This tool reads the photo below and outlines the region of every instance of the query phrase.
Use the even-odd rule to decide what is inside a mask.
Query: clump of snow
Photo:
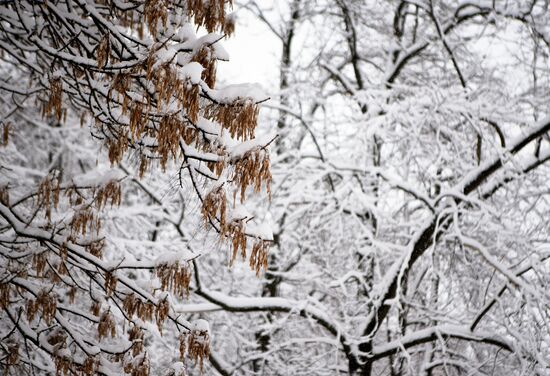
[[[73,181],[75,185],[82,186],[99,186],[104,185],[112,181],[116,181],[121,180],[126,177],[125,173],[118,169],[109,169],[102,171],[100,169],[96,169],[88,172],[85,174],[73,177]]]
[[[273,239],[273,230],[271,224],[266,221],[263,222],[259,224],[248,224],[247,227],[247,233],[248,233],[263,240],[272,241]]]
[[[185,365],[181,362],[176,362],[171,365],[166,373],[167,376],[174,376],[187,375]]]
[[[254,148],[263,147],[273,140],[276,136],[272,134],[269,134],[239,143],[229,151],[230,159],[238,159],[242,157],[246,153]]]
[[[196,257],[197,255],[186,249],[180,251],[174,252],[168,252],[164,253],[157,257],[154,261],[155,266],[166,265],[172,265],[184,261],[182,262],[188,261]]]
[[[192,329],[193,331],[204,332],[209,332],[209,322],[203,319],[196,319],[192,324]]]
[[[206,45],[212,45],[219,41],[223,38],[223,35],[222,35],[215,33],[209,33],[197,39],[195,43],[195,47],[194,50],[197,51],[203,46]]]
[[[221,102],[228,103],[244,99],[249,99],[254,102],[259,102],[267,100],[269,98],[264,88],[260,84],[254,83],[247,83],[243,84],[238,84],[230,85],[216,90],[212,90],[211,96],[212,94],[215,99]]]
[[[180,27],[175,37],[176,40],[178,40],[182,42],[187,41],[196,41],[196,35],[193,27],[190,23],[186,23],[181,27]]]
[[[223,39],[224,36],[216,33],[211,33],[197,39],[194,44],[193,50],[196,52],[205,45],[209,45],[212,49],[212,57],[216,59],[225,61],[229,60],[229,54],[221,44],[219,41]]]
[[[199,84],[201,79],[201,75],[204,69],[200,63],[196,62],[190,62],[184,66],[179,69],[179,74],[181,78],[185,80],[189,79],[192,84]]]
[[[229,54],[221,44],[218,43],[213,45],[213,57],[214,57],[219,60],[227,61],[231,58]]]
[[[245,206],[240,204],[237,204],[231,212],[231,219],[237,220],[241,220],[249,218],[251,218],[251,214],[250,213]]]
[[[170,294],[166,291],[161,291],[157,296],[158,300],[162,301],[170,298]]]
[[[220,124],[204,118],[205,117],[199,117],[199,119],[197,123],[197,127],[204,131],[204,132],[212,134],[220,135],[223,129]]]
[[[153,68],[154,69],[158,68],[160,66],[173,60],[177,53],[177,51],[173,48],[164,48],[156,52],[155,57],[156,59]]]
[[[56,351],[56,355],[61,358],[71,358],[71,353],[69,349],[67,348],[61,348]]]

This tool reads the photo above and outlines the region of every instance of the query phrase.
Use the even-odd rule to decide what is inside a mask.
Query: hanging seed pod
[[[203,66],[204,70],[202,71],[201,78],[210,88],[214,88],[216,81],[216,58],[213,56],[211,47],[204,45],[194,56],[192,61],[197,62]]]
[[[6,123],[3,125],[2,138],[2,144],[4,147],[8,145],[9,140],[10,124],[11,123]]]
[[[205,358],[208,358],[209,354],[210,337],[209,332],[209,325],[207,321],[200,319],[194,322],[192,329],[188,337],[188,353],[191,359],[195,360],[195,364],[198,362],[200,365],[201,373],[203,370],[203,363]]]
[[[241,202],[244,202],[247,188],[251,185],[256,193],[260,192],[262,185],[265,185],[269,195],[271,195],[271,184],[272,178],[270,170],[270,162],[268,153],[260,147],[258,147],[247,152],[241,157],[236,160],[232,179],[240,189],[240,198]]]
[[[100,210],[106,206],[108,202],[112,206],[120,206],[122,196],[121,187],[118,181],[112,180],[102,187],[96,191],[94,200],[97,209]]]
[[[226,230],[227,202],[226,193],[222,186],[221,186],[211,191],[204,199],[202,207],[202,214],[206,225],[208,225],[210,221],[218,220],[220,224],[220,231],[221,235],[225,234]]]
[[[132,354],[134,357],[143,352],[144,348],[144,333],[142,329],[135,325],[134,325],[130,328],[129,332],[129,336],[128,338],[132,343]]]
[[[84,362],[82,367],[82,371],[84,376],[91,376],[96,375],[96,371],[97,371],[100,365],[100,360],[98,357],[94,356],[88,356]]]
[[[216,107],[214,111],[210,111],[213,118],[229,131],[232,137],[245,141],[254,138],[255,129],[256,129],[259,112],[259,107],[254,103],[249,100],[238,100],[230,105],[220,105]]]
[[[226,16],[225,21],[223,25],[222,31],[225,36],[229,37],[234,34],[235,30],[236,21],[235,16],[234,14],[230,14]]]
[[[177,262],[170,265],[166,264],[158,265],[156,268],[156,274],[160,281],[162,290],[168,290],[179,296],[189,296],[189,286],[191,279],[191,265],[187,262]]]
[[[149,31],[153,36],[157,36],[157,30],[159,21],[163,22],[162,23],[163,27],[166,27],[167,19],[167,0],[146,0],[144,6],[144,14],[146,23],[148,27]]]
[[[112,316],[109,309],[101,314],[98,326],[98,335],[100,340],[108,335],[110,335],[113,339],[116,335],[116,325]]]
[[[155,311],[155,315],[156,323],[160,333],[162,334],[162,328],[165,321],[168,316],[170,306],[167,299],[166,298],[160,301],[159,301],[156,307]]]
[[[97,47],[97,64],[98,68],[103,69],[107,64],[109,59],[110,53],[110,40],[109,35],[107,32],[101,39]]]
[[[10,284],[8,283],[0,283],[0,307],[3,308],[9,307],[8,306],[10,302]]]
[[[241,254],[243,260],[246,259],[246,255],[247,239],[245,232],[245,225],[243,220],[234,220],[227,226],[227,230],[224,235],[230,240],[232,247],[232,255],[230,261],[230,266],[232,266],[240,250]]]
[[[63,118],[62,103],[63,86],[62,81],[60,77],[56,77],[51,79],[50,80],[50,94],[49,99],[44,108],[43,112],[43,116],[49,116],[54,114],[59,122]]]
[[[187,349],[187,344],[188,338],[187,333],[181,333],[178,339],[179,341],[179,360],[182,361],[186,358],[185,357]]]
[[[105,287],[108,296],[111,296],[114,291],[115,291],[117,283],[117,279],[116,275],[112,272],[108,272],[105,276]]]
[[[54,362],[55,364],[56,372],[56,376],[67,376],[71,374],[71,360],[64,356],[55,356]]]
[[[0,203],[4,205],[9,206],[9,191],[7,186],[1,186],[0,189]]]
[[[262,240],[258,240],[253,246],[250,256],[249,262],[250,268],[256,272],[256,276],[259,276],[261,269],[267,270],[268,262],[268,256],[269,242]]]

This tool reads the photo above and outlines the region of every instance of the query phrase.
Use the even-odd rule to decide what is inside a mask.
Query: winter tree
[[[1,95],[0,200],[0,363],[4,375],[33,375],[184,375],[189,371],[187,357],[200,373],[209,354],[211,335],[208,322],[196,316],[182,314],[181,309],[189,295],[197,259],[215,247],[228,249],[231,263],[238,255],[247,256],[254,275],[266,266],[271,235],[268,228],[242,205],[247,197],[256,194],[268,196],[271,178],[268,148],[271,138],[255,138],[259,104],[268,98],[255,85],[216,86],[216,63],[229,57],[220,42],[234,30],[230,0],[204,1],[113,1],[63,0],[59,1],[10,1],[0,4]],[[208,229],[208,242],[196,240],[199,227]]]
[[[416,1],[291,0],[279,2],[243,1],[243,7],[272,33],[280,57],[278,92],[265,106],[274,110],[268,115],[280,134],[273,157],[273,194],[274,242],[264,280],[258,283],[234,269],[231,284],[213,279],[196,294],[211,304],[196,303],[224,339],[211,352],[212,366],[221,374],[280,374],[445,375],[480,374],[546,375],[549,371],[548,279],[549,233],[548,161],[550,157],[549,78],[550,11],[546,1]]]
[[[550,67],[550,11],[548,1],[440,0],[321,0],[241,1],[240,14],[269,30],[279,60],[270,100],[253,86],[215,87],[216,61],[229,58],[219,43],[234,28],[234,20],[220,1],[91,2],[83,0],[12,2],[2,4],[2,144],[0,148],[1,347],[5,374],[81,373],[178,375],[184,372],[229,375],[549,375],[550,366],[549,286]],[[264,121],[280,135],[274,140],[270,132],[256,128],[257,104],[269,109]],[[244,255],[255,272],[234,258]],[[270,194],[269,215],[261,203]],[[266,146],[272,145],[271,161],[267,160]]]

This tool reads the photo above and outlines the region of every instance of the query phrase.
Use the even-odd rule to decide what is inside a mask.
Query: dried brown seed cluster
[[[57,307],[57,296],[52,292],[48,293],[47,291],[41,290],[38,294],[34,300],[30,299],[27,302],[26,310],[27,318],[30,322],[33,320],[37,312],[40,310],[41,314],[40,318],[44,320],[49,326],[54,319]]]
[[[238,159],[235,163],[233,178],[240,190],[240,199],[242,203],[245,200],[246,190],[249,186],[253,186],[254,192],[258,192],[261,190],[262,184],[265,184],[268,194],[271,195],[271,191],[270,187],[272,179],[270,168],[270,162],[269,155],[263,148],[259,147],[245,153],[242,157]]]
[[[108,137],[107,144],[109,151],[109,158],[112,164],[118,164],[128,149],[129,143],[134,142],[144,136],[155,137],[158,143],[156,151],[161,157],[160,163],[164,169],[169,158],[175,159],[178,155],[179,143],[182,138],[188,145],[196,140],[198,134],[192,125],[198,121],[200,108],[199,85],[192,85],[188,79],[182,79],[169,61],[157,66],[157,52],[153,51],[149,55],[144,64],[137,68],[145,70],[147,79],[152,83],[155,89],[155,105],[157,110],[173,105],[174,100],[187,111],[183,120],[176,114],[166,114],[156,123],[158,117],[154,117],[155,121],[149,119],[152,109],[150,94],[145,94],[145,99],[140,101],[131,98],[128,93],[132,80],[131,75],[120,73],[114,76],[109,95],[110,99],[112,91],[118,93],[116,100],[120,102],[122,96],[122,114],[127,115],[129,120],[128,127],[129,132],[122,130],[115,131],[109,128],[112,137]],[[140,168],[140,177],[144,174],[149,164],[146,156],[142,154]],[[101,130],[104,124],[98,117],[96,121],[96,127]]]
[[[201,78],[210,88],[214,88],[216,81],[216,59],[212,53],[212,47],[205,45],[194,55],[192,61],[200,63],[204,68],[202,73]]]
[[[221,157],[219,161],[215,162],[209,162],[208,161],[207,166],[215,175],[220,177],[226,166],[225,158],[224,160],[223,155],[225,154],[217,154]]]
[[[181,297],[189,295],[189,286],[192,274],[191,271],[191,265],[187,262],[180,263],[180,261],[172,264],[164,264],[156,266],[156,273],[161,283],[161,288],[163,291],[170,290],[176,295]]]
[[[169,104],[173,97],[178,100],[179,105],[184,107],[190,120],[194,123],[198,120],[199,104],[199,86],[191,84],[190,80],[180,78],[177,71],[169,62],[156,66],[157,60],[157,53],[153,50],[145,63],[145,67],[147,74],[146,78],[154,84],[157,101],[157,106],[160,110],[165,104]]]
[[[73,286],[69,288],[67,292],[67,295],[69,299],[69,303],[73,305],[76,299],[76,294],[78,290],[76,287]]]
[[[217,218],[220,224],[220,232],[223,232],[223,230],[226,226],[227,204],[227,200],[225,190],[222,185],[212,191],[206,195],[203,201],[202,210],[202,214],[205,221],[206,225],[208,225],[210,221],[213,221]]]
[[[253,246],[249,261],[250,267],[251,269],[256,271],[256,275],[259,276],[261,269],[267,270],[268,262],[268,255],[269,243],[264,240],[258,240]]]
[[[199,85],[193,85],[187,82],[183,91],[179,99],[187,111],[187,115],[190,121],[194,123],[198,122],[199,104]]]
[[[0,307],[4,309],[4,308],[8,307],[8,306],[10,302],[10,284],[8,283],[0,283]]]
[[[60,260],[66,261],[67,259],[67,242],[63,242],[59,248],[59,257],[62,259]],[[74,241],[74,240],[70,235],[67,239],[67,241]]]
[[[81,367],[82,375],[83,376],[94,376],[100,365],[100,361],[98,357],[92,356],[88,356],[84,362],[82,368]]]
[[[60,180],[48,175],[43,180],[39,185],[38,194],[38,206],[45,210],[45,217],[51,222],[51,211],[52,207],[57,208],[59,202],[60,186]]]
[[[116,336],[116,325],[112,315],[109,310],[107,310],[101,314],[98,326],[98,332],[99,340],[109,335],[113,338]]]
[[[210,117],[217,121],[226,129],[230,132],[231,136],[240,140],[248,140],[254,138],[255,129],[256,129],[259,112],[259,107],[253,102],[249,100],[238,100],[229,105],[215,105],[208,110]]]
[[[104,208],[107,203],[110,203],[111,206],[119,206],[121,202],[122,195],[121,188],[120,184],[116,181],[112,180],[102,187],[98,189],[95,193],[95,200],[96,208],[100,210],[100,209]]]
[[[99,316],[100,311],[101,307],[101,302],[94,300],[91,305],[90,310],[91,313],[95,316]]]
[[[8,206],[9,206],[9,191],[7,186],[1,186],[0,189],[0,203],[5,205]]]
[[[245,260],[247,255],[247,238],[244,229],[244,220],[233,220],[229,226],[229,230],[227,235],[231,240],[233,250],[230,265],[232,265],[240,251],[242,259]],[[259,276],[261,269],[267,270],[268,258],[269,242],[261,239],[258,239],[254,244],[249,259],[249,264],[251,269],[255,271],[257,276]]]
[[[243,260],[246,259],[246,254],[247,238],[245,232],[245,225],[243,220],[233,220],[228,224],[224,230],[224,234],[227,238],[231,239],[232,249],[232,256],[230,262],[230,266],[232,266],[235,259],[240,249]]]
[[[171,115],[163,117],[159,124],[159,129],[157,137],[158,143],[158,151],[161,157],[160,164],[164,170],[169,157],[175,159],[178,153],[180,140],[186,128],[184,124],[179,120],[177,116]]]
[[[162,22],[163,27],[166,27],[168,11],[168,0],[146,0],[144,6],[144,12],[145,20],[147,24],[149,31],[153,36],[156,36],[159,21],[163,21]]]
[[[146,156],[142,155],[140,158],[139,171],[139,178],[143,178],[143,177],[147,171],[150,165],[150,161]]]
[[[107,32],[101,39],[97,47],[97,64],[98,68],[103,69],[107,64],[109,59],[110,53],[110,40],[109,35]]]
[[[75,185],[68,187],[65,192],[65,196],[68,197],[70,206],[73,207],[78,206],[84,203],[84,196]]]
[[[223,33],[228,37],[234,34],[235,30],[235,18],[232,16],[230,15],[226,17],[225,22],[223,25]]]
[[[47,336],[47,342],[51,345],[55,347],[57,349],[61,349],[66,348],[67,337],[68,337],[67,333],[63,331],[61,327],[57,325]]]
[[[43,273],[47,264],[47,259],[46,254],[45,252],[41,252],[39,253],[35,253],[32,258],[32,266],[36,273],[37,278],[38,277],[42,277],[44,275]]]
[[[132,359],[128,359],[124,364],[124,372],[132,376],[150,376],[150,362],[148,357],[146,353],[139,355]]]
[[[123,302],[123,309],[131,319],[135,314],[142,320],[147,321],[151,321],[154,317],[159,330],[162,334],[163,325],[169,314],[170,304],[166,298],[158,301],[157,305],[150,303],[144,303],[141,299],[137,298],[133,293],[126,296]]]
[[[122,101],[122,112],[127,114],[128,106],[131,102],[130,98],[127,94],[132,82],[132,78],[130,74],[122,72],[119,72],[113,76],[108,94],[109,99],[113,98],[114,100],[113,92],[117,92],[116,99],[118,102]],[[81,124],[82,126],[82,119]]]
[[[131,10],[129,11],[122,11],[117,8],[115,8],[113,12],[119,19],[122,26],[130,29],[133,31],[137,31],[138,37],[143,40],[144,34],[144,25],[140,14],[137,18],[135,12]]]
[[[88,233],[90,234],[94,233],[99,234],[101,227],[101,221],[98,215],[89,208],[85,208],[77,211],[70,222],[71,232],[72,235],[80,234],[84,236]]]
[[[66,116],[66,111],[63,111],[62,106],[63,85],[61,78],[57,77],[50,80],[50,87],[49,89],[50,93],[49,99],[45,105],[43,109],[43,116],[48,116],[54,114],[59,121]]]
[[[125,132],[121,131],[115,137],[107,139],[106,143],[108,150],[108,155],[111,165],[118,164],[122,159],[124,155],[128,148],[128,141],[129,137]],[[100,121],[96,119],[96,127],[100,129],[102,127]]]
[[[219,223],[219,232],[221,239],[230,241],[232,246],[232,253],[230,261],[231,266],[239,253],[245,260],[247,255],[247,236],[245,232],[245,218],[235,218],[231,220],[227,220],[227,200],[225,191],[221,185],[209,193],[203,200],[202,213],[203,217],[207,224],[211,221],[218,219]],[[265,169],[264,160],[260,160],[257,156],[247,163],[247,156],[243,159],[244,165],[261,174],[258,178],[245,177],[253,180],[242,183],[238,180],[240,186],[246,187],[253,182],[255,189],[259,190],[263,181],[267,183],[269,192],[269,183],[271,179],[269,172],[269,160],[267,160],[267,175],[265,175]],[[256,271],[259,276],[260,269],[267,269],[267,259],[269,244],[268,242],[260,239],[254,245],[249,260],[251,269]],[[264,150],[257,150],[250,155],[255,155]],[[244,194],[241,190],[241,199],[244,200]],[[241,173],[247,174],[247,171],[241,171]]]
[[[65,262],[60,262],[56,264],[55,263],[51,264],[49,265],[51,265],[46,274],[46,278],[47,276],[54,284],[58,284],[62,281],[60,276],[67,275],[68,271]]]
[[[108,296],[112,295],[116,288],[117,282],[118,280],[116,276],[113,272],[107,272],[105,276],[105,288]]]
[[[55,364],[56,372],[56,376],[62,376],[60,375],[66,376],[71,374],[72,373],[71,368],[71,360],[64,356],[55,356],[54,362]]]
[[[159,301],[156,307],[155,314],[156,323],[160,333],[162,333],[162,328],[165,321],[168,316],[170,307],[169,303],[167,299],[162,299],[164,300]]]
[[[10,367],[17,365],[19,360],[19,344],[15,343],[12,343],[7,346],[7,354],[4,361],[5,365],[5,366],[4,370],[6,375],[10,375],[9,371]]]
[[[194,23],[198,26],[204,26],[208,32],[214,32],[216,29],[225,25],[226,15],[226,11],[225,7],[227,3],[232,7],[232,0],[188,0],[188,15],[194,18]]]
[[[9,141],[9,135],[10,127],[10,123],[6,123],[3,125],[2,138],[2,144],[3,146],[7,146]]]
[[[100,238],[100,240],[93,241],[85,247],[87,251],[91,254],[96,257],[101,258],[103,257],[103,251],[105,244],[104,240]]]
[[[181,333],[179,337],[179,357],[180,361],[184,361],[187,349],[187,343],[188,339],[187,337],[187,333]]]
[[[144,302],[138,298],[133,293],[126,296],[123,302],[123,308],[129,317],[133,317],[134,314],[142,320],[147,321],[152,321],[155,310],[155,306],[153,304]]]
[[[188,341],[187,345],[189,357],[200,364],[201,373],[203,371],[203,367],[204,359],[208,358],[210,350],[210,338],[208,330],[193,329],[188,336]]]
[[[144,348],[144,334],[143,330],[139,327],[135,325],[130,328],[129,333],[128,339],[132,342],[132,355],[135,356],[143,352]]]

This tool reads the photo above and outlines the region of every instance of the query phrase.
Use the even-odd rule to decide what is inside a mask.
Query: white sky
[[[223,41],[223,45],[229,54],[230,58],[230,62],[219,62],[217,75],[221,86],[227,84],[250,83],[258,83],[264,87],[268,92],[272,92],[278,79],[277,62],[280,47],[280,43],[264,25],[241,11],[238,14],[238,19],[235,34],[227,40]]]

